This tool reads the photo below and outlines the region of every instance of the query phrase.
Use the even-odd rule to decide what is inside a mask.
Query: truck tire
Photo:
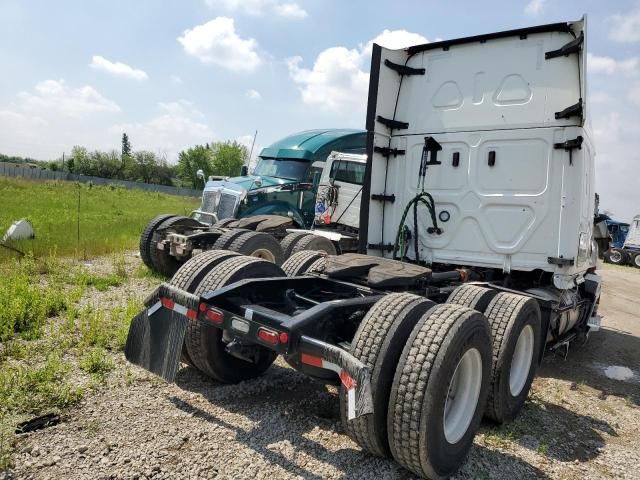
[[[213,226],[221,228],[227,227],[232,223],[237,221],[237,219],[236,219],[232,217],[223,219],[217,221]]]
[[[635,268],[640,268],[640,253],[637,253],[633,254],[631,262],[633,266],[637,267]]]
[[[541,315],[538,303],[535,299],[521,295],[502,292],[495,296],[485,312],[491,326],[493,355],[491,379],[485,416],[497,423],[504,423],[514,419],[523,406],[527,396],[536,371],[540,350],[542,348]]]
[[[281,266],[285,258],[279,242],[271,234],[249,231],[241,235],[236,237],[227,248],[232,251],[240,253],[249,256],[263,259]]]
[[[188,292],[193,293],[206,274],[217,265],[230,258],[239,256],[240,254],[226,250],[208,250],[190,259],[181,266],[171,279],[170,284]]]
[[[628,263],[629,259],[627,254],[624,250],[617,248],[611,248],[604,253],[604,260],[605,262],[617,265],[624,265]]]
[[[322,273],[325,270],[327,253],[318,251],[309,251],[305,250],[293,254],[282,264],[282,268],[286,275],[289,277],[301,276],[307,273],[316,272]]]
[[[288,234],[282,239],[280,243],[282,248],[285,260],[289,258],[292,254],[292,250],[299,240],[300,240],[308,234],[304,232],[294,232]]]
[[[492,299],[497,295],[498,291],[477,285],[467,284],[463,284],[458,287],[451,293],[446,302],[452,304],[456,304],[471,308],[484,314]]]
[[[306,234],[303,238],[298,241],[291,250],[291,254],[293,254],[303,250],[310,250],[323,251],[330,255],[336,255],[337,253],[335,246],[329,239],[315,234]]]
[[[193,293],[205,275],[217,265],[223,261],[238,255],[237,253],[223,250],[210,250],[190,259],[181,266],[171,279],[170,284],[187,292]],[[181,358],[182,362],[192,366],[195,366],[190,358],[185,344],[183,343]]]
[[[485,406],[491,370],[491,337],[489,325],[484,315],[467,307],[451,304],[440,304],[429,310],[416,324],[404,348],[394,376],[389,402],[388,421],[388,434],[390,450],[395,460],[419,476],[433,479],[447,477],[461,466],[471,446]]]
[[[350,352],[371,370],[371,386],[373,398],[373,414],[347,421],[347,390],[341,385],[340,392],[340,403],[342,424],[349,436],[364,449],[373,454],[384,457],[390,456],[387,434],[387,416],[391,386],[397,364],[407,339],[418,321],[426,311],[435,306],[434,302],[414,294],[404,293],[392,293],[384,297],[372,306],[360,324],[351,344]]]
[[[211,325],[195,320],[189,320],[185,336],[185,343],[189,357],[196,368],[206,375],[222,383],[236,383],[259,376],[271,365],[277,356],[276,352],[257,346],[257,361],[253,363],[234,357],[225,351],[226,346],[223,340],[223,331]],[[196,288],[194,294],[199,295],[222,287],[243,279],[285,276],[281,268],[274,264],[260,259],[243,256],[238,256],[224,261],[209,271]]]
[[[242,234],[250,230],[242,229],[232,229],[222,234],[216,241],[213,246],[213,249],[220,250],[226,250],[236,238]]]
[[[166,220],[175,216],[171,214],[163,214],[156,217],[149,222],[144,229],[141,235],[139,245],[140,256],[144,263],[149,269],[154,270],[153,264],[151,260],[151,243],[153,239],[153,234],[160,224]]]
[[[150,259],[155,271],[160,274],[166,277],[172,277],[184,262],[181,261],[170,255],[169,250],[159,250],[157,247],[157,239],[152,239],[150,246]],[[183,216],[173,216],[165,220],[158,226],[156,230],[172,227],[184,226],[185,227],[197,227],[202,225],[192,218]]]

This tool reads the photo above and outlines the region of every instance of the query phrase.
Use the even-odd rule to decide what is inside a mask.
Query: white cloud
[[[46,80],[37,84],[33,92],[22,92],[18,94],[19,104],[22,109],[37,112],[48,111],[63,115],[77,117],[92,113],[103,112],[120,112],[120,108],[116,103],[104,97],[95,89],[88,85],[77,88],[70,87],[62,80]]]
[[[231,12],[237,12],[249,15],[258,16],[272,14],[283,17],[293,19],[302,19],[308,16],[307,12],[297,3],[278,0],[205,0],[205,3],[211,8],[222,8]]]
[[[261,93],[254,89],[250,89],[245,92],[245,96],[250,99],[255,100],[260,100],[261,98]]]
[[[365,108],[369,77],[367,70],[373,42],[389,48],[401,48],[416,44],[428,43],[427,39],[421,35],[401,30],[392,31],[386,30],[370,41],[355,48],[337,47],[328,48],[320,53],[316,59],[311,69],[302,67],[303,59],[299,56],[288,59],[287,64],[290,76],[299,86],[304,102],[328,111],[361,113]]]
[[[171,75],[171,77],[170,78],[172,83],[176,85],[182,85],[183,83],[183,81],[181,77],[177,75]]]
[[[608,20],[611,25],[609,36],[614,41],[625,43],[631,43],[640,42],[640,9],[624,14],[615,14],[609,17]]]
[[[192,102],[182,99],[176,101],[170,102],[158,102],[158,108],[164,112],[169,114],[178,116],[198,118],[200,119],[204,118],[204,114],[195,107]]]
[[[119,112],[120,108],[117,104],[101,95],[96,89],[87,85],[75,88],[70,86],[63,80],[45,80],[37,84],[32,91],[19,92],[8,105],[0,106],[0,152],[45,159],[56,159],[64,150],[69,151],[74,144],[84,144],[93,148],[111,148],[110,144],[106,142],[104,134],[112,113]],[[120,141],[115,137],[116,145]]]
[[[213,133],[208,125],[203,122],[203,115],[189,102],[185,100],[179,100],[174,102],[158,103],[160,114],[145,122],[121,124],[112,126],[109,130],[115,136],[127,133],[135,150],[149,150],[166,155],[168,162],[175,162],[180,151],[196,144],[207,142],[213,140]]]
[[[631,87],[627,94],[627,98],[633,103],[639,106],[640,106],[640,83],[637,83]]]
[[[621,74],[634,75],[640,73],[640,59],[637,57],[633,57],[623,60],[617,60],[611,57],[605,56],[598,56],[588,53],[587,58],[587,63],[589,71],[593,73],[599,73],[611,75],[616,74]]]
[[[308,13],[301,7],[295,3],[285,3],[281,4],[277,4],[273,6],[273,10],[277,15],[288,18],[297,19],[302,19],[308,16]]]
[[[147,73],[143,70],[134,68],[126,64],[119,62],[112,62],[101,56],[92,56],[92,62],[88,65],[95,69],[105,71],[111,74],[140,81],[148,78]]]
[[[535,16],[541,13],[545,9],[546,0],[531,0],[525,7],[525,13],[531,16]]]
[[[430,41],[422,35],[404,30],[393,30],[393,31],[385,29],[385,30],[373,39],[366,43],[365,52],[370,55],[372,48],[374,42],[386,48],[393,49],[401,49],[409,46],[423,44]]]
[[[206,23],[187,30],[178,39],[188,54],[194,56],[204,63],[218,65],[233,71],[246,72],[253,72],[262,62],[256,51],[258,44],[253,38],[243,39],[236,33],[233,19],[226,17],[218,17]]]

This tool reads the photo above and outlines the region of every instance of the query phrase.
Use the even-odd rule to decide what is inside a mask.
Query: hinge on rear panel
[[[392,244],[385,244],[379,243],[375,244],[369,243],[367,246],[368,249],[374,250],[389,251],[393,251],[394,247]]]
[[[384,64],[388,67],[397,72],[401,75],[423,75],[427,72],[425,68],[415,68],[409,67],[405,65],[399,64],[394,63],[387,59],[385,59]]]
[[[394,148],[393,149],[388,147],[381,147],[375,146],[373,151],[379,153],[383,156],[389,158],[392,154],[394,158],[399,155],[403,155],[406,153],[405,150]]]
[[[566,140],[565,142],[557,143],[553,144],[555,149],[563,149],[569,152],[569,162],[572,166],[572,151],[575,149],[580,149],[583,142],[583,136],[578,136],[574,139]]]
[[[581,117],[583,116],[583,108],[582,99],[581,97],[577,103],[570,106],[559,112],[555,112],[555,119],[563,119],[572,117],[576,116]]]
[[[573,53],[579,52],[583,43],[584,39],[584,32],[581,32],[578,37],[557,50],[550,51],[545,53],[545,59],[550,59],[563,56],[567,56]]]
[[[555,149],[563,149],[566,151],[570,151],[574,149],[580,149],[583,142],[583,136],[578,136],[574,139],[566,140],[565,142],[557,143],[553,144]]]
[[[561,256],[562,257],[548,257],[548,263],[551,264],[560,266],[564,267],[565,266],[570,266],[574,265],[574,258],[565,258]]]
[[[393,194],[389,195],[383,194],[372,194],[370,199],[383,202],[387,202],[391,203],[395,202],[395,195]]]
[[[379,115],[377,117],[377,121],[388,127],[390,129],[406,129],[409,127],[409,123],[391,119],[386,118]]]

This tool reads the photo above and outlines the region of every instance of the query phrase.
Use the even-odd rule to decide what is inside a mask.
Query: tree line
[[[243,164],[247,161],[248,152],[245,146],[235,141],[215,142],[195,146],[179,152],[177,165],[169,164],[165,157],[146,150],[133,151],[128,135],[123,133],[120,151],[115,150],[107,151],[95,150],[91,151],[81,146],[74,146],[70,154],[53,161],[41,161],[26,157],[12,156],[0,154],[0,162],[6,162],[29,165],[33,168],[39,168],[97,177],[166,185],[202,188],[204,183],[197,173],[201,169],[206,179],[210,176],[226,177],[239,175]]]

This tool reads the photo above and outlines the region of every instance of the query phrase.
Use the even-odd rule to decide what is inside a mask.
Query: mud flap
[[[369,369],[360,361],[345,350],[335,346],[303,335],[300,342],[302,352],[300,358],[302,363],[316,367],[331,370],[337,373],[347,392],[347,418],[351,420],[360,416],[373,413],[373,400],[371,386],[371,375]]]
[[[170,382],[174,381],[178,369],[187,323],[190,319],[183,313],[189,310],[169,299],[181,300],[192,308],[192,303],[197,303],[197,297],[191,296],[173,287],[163,284],[144,302],[149,308],[135,316],[131,324],[125,348],[125,356],[128,361],[141,367],[157,375]],[[184,298],[188,296],[194,298]]]

